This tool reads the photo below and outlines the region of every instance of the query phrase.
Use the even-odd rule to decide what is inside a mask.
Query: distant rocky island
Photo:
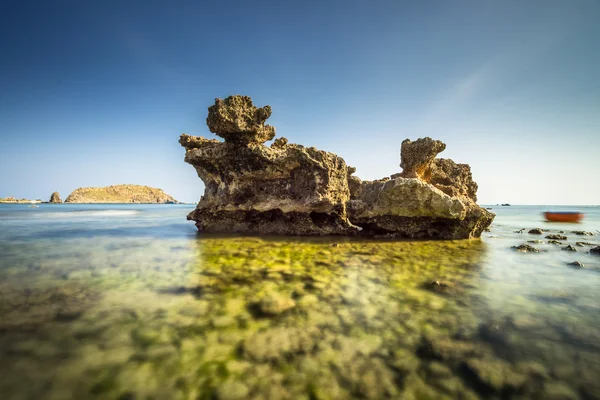
[[[264,143],[275,138],[275,127],[265,124],[272,111],[270,106],[258,108],[254,106],[250,97],[238,95],[216,100],[208,109],[207,123],[209,130],[225,141],[181,134],[179,141],[186,151],[184,160],[193,166],[205,185],[205,192],[196,208],[187,218],[194,221],[199,231],[260,234],[301,235],[353,235],[404,238],[456,239],[477,238],[492,222],[495,215],[476,205],[477,184],[473,181],[469,165],[456,163],[452,160],[434,158],[447,147],[444,143],[427,137],[415,141],[405,140],[401,146],[401,173],[375,181],[363,181],[353,175],[356,169],[347,165],[342,158],[332,153],[296,144],[290,144],[286,138],[277,138],[268,148]]]
[[[62,200],[59,193],[57,192],[53,192],[51,195],[51,196],[48,203],[62,203]]]
[[[32,204],[39,203],[43,202],[40,199],[32,200],[27,199],[23,198],[19,199],[12,197],[7,197],[5,198],[0,198],[0,203],[15,204]]]
[[[151,204],[175,204],[179,202],[162,190],[157,188],[139,185],[121,184],[123,185],[115,185],[104,187],[95,187],[79,188],[75,190],[65,199],[65,203],[128,203]]]

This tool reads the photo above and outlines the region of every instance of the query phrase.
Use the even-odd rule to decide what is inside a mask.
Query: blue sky
[[[209,2],[193,1],[15,1],[5,0],[0,2],[0,195],[46,199],[57,189],[65,197],[77,187],[130,183],[160,187],[181,201],[198,201],[204,187],[191,166],[183,162],[184,151],[177,142],[180,132],[212,137],[205,124],[206,109],[216,98],[234,94],[249,94],[257,105],[271,104],[274,112],[269,122],[291,141],[337,153],[357,169],[357,176],[371,180],[399,172],[399,150],[402,139],[429,136],[447,142],[447,150],[440,156],[471,164],[482,204],[600,204],[600,155],[600,1],[541,0],[537,1],[272,1]]]

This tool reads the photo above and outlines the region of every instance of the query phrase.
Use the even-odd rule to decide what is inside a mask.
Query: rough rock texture
[[[186,150],[185,161],[195,167],[198,175],[205,183],[205,192],[195,210],[188,215],[200,231],[264,234],[305,235],[329,235],[333,234],[421,238],[453,239],[479,237],[482,231],[492,222],[494,215],[476,205],[477,184],[473,182],[469,166],[444,159],[435,159],[436,155],[446,147],[444,143],[428,138],[402,142],[402,159],[403,172],[378,181],[362,181],[353,175],[355,168],[347,166],[344,160],[333,153],[289,143],[285,138],[277,138],[269,148],[263,142],[274,138],[275,128],[264,123],[271,114],[271,107],[256,108],[248,96],[231,96],[223,100],[217,98],[209,110],[207,124],[212,132],[223,138],[225,142],[182,134],[179,142]]]
[[[62,201],[60,196],[58,192],[53,192],[50,197],[49,202],[50,203],[62,203]]]
[[[269,125],[265,125],[265,121],[271,116],[271,109],[268,105],[259,109],[253,105],[250,96],[237,96],[231,96],[223,100],[217,98],[214,105],[208,108],[209,113],[206,122],[210,131],[230,142],[251,143],[263,143],[274,138],[275,134],[275,128]]]
[[[66,198],[65,203],[164,203],[162,204],[179,203],[175,199],[160,189],[139,185],[125,185],[116,185],[105,187],[99,187],[79,188],[75,190]]]
[[[401,145],[401,161],[400,166],[403,170],[400,175],[405,178],[423,178],[427,181],[427,175],[429,175],[432,161],[435,159],[436,155],[444,150],[446,146],[443,142],[426,137],[415,141],[414,142],[408,139],[404,140]]]
[[[476,204],[477,183],[473,182],[470,167],[465,164],[457,164],[448,159],[434,159],[435,155],[446,147],[444,143],[427,138],[414,141],[405,140],[402,144],[401,164],[404,168],[403,172],[381,180],[361,183],[357,186],[351,186],[351,200],[348,206],[348,211],[351,222],[363,228],[362,234],[381,235],[394,237],[451,239],[479,237],[485,228],[491,224],[494,215]]]
[[[180,143],[186,150],[185,161],[194,166],[199,176],[205,183],[205,192],[196,209],[188,215],[188,219],[194,220],[199,231],[266,234],[310,235],[344,234],[356,230],[349,222],[346,215],[346,204],[349,199],[347,176],[348,167],[343,159],[331,153],[295,144],[288,144],[285,138],[277,139],[271,147],[264,146],[263,141],[273,138],[274,128],[263,124],[270,114],[270,107],[257,108],[253,106],[250,97],[232,96],[224,100],[216,99],[215,104],[209,108],[207,123],[211,131],[224,138],[224,142],[181,134]]]

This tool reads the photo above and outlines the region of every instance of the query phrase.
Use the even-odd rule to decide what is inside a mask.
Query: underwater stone
[[[574,246],[570,245],[568,245],[564,247],[563,246],[562,250],[574,252],[577,252],[577,250]]]
[[[528,378],[522,374],[514,372],[510,364],[500,360],[492,359],[477,359],[471,358],[464,361],[464,368],[467,374],[470,375],[489,391],[496,392],[513,392],[519,389]]]
[[[247,398],[249,391],[248,387],[243,383],[236,381],[226,381],[217,388],[216,395],[217,399],[222,400],[242,400]]]
[[[600,255],[600,246],[599,246],[592,248],[589,252],[591,253],[589,254]]]
[[[543,230],[539,228],[536,228],[529,230],[528,234],[543,234]]]
[[[261,312],[265,314],[274,315],[279,314],[292,308],[295,307],[296,304],[294,300],[290,298],[277,293],[270,293],[262,298],[259,303],[259,307]]]
[[[570,387],[563,383],[559,382],[547,382],[544,386],[544,390],[541,398],[548,400],[577,400],[581,397]]]

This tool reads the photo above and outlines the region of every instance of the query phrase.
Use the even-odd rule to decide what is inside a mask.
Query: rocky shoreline
[[[297,144],[290,144],[286,138],[278,138],[268,147],[263,143],[275,137],[275,128],[265,123],[271,114],[270,106],[258,108],[253,105],[250,97],[237,95],[217,100],[208,110],[207,124],[210,130],[225,141],[181,134],[179,142],[186,150],[185,161],[195,167],[198,175],[205,183],[205,191],[196,209],[187,218],[196,222],[197,230],[205,232],[292,235],[350,235],[401,238],[454,239],[478,238],[493,220],[494,215],[476,204],[477,185],[472,179],[470,168],[467,164],[456,164],[452,160],[435,158],[446,146],[441,141],[425,138],[414,141],[406,140],[402,143],[401,160],[402,173],[374,181],[363,181],[353,175],[356,170],[335,154]]]

